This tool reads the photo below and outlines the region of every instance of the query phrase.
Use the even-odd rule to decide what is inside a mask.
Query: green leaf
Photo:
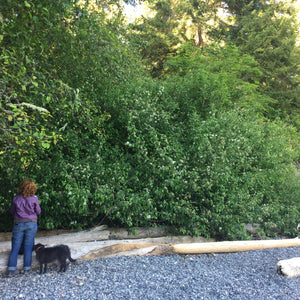
[[[46,149],[49,149],[50,147],[50,143],[42,142],[42,147]]]
[[[32,6],[26,1],[24,1],[25,6],[29,8]]]

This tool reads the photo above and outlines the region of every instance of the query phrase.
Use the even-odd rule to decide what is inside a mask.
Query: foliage
[[[296,169],[293,162],[297,156],[297,152],[288,146],[290,140],[295,134],[294,130],[275,123],[261,120],[249,110],[237,110],[219,114],[213,112],[211,117],[204,121],[195,114],[191,119],[187,131],[190,137],[188,142],[190,146],[188,154],[189,160],[188,165],[199,172],[196,184],[199,189],[192,200],[198,205],[201,216],[210,227],[209,232],[232,239],[245,236],[243,224],[252,223],[259,223],[269,230],[275,228],[282,232],[292,232],[297,221],[298,212],[295,208],[299,197],[299,175],[296,175]]]
[[[178,43],[180,43],[180,39],[174,32],[177,28],[177,22],[172,11],[173,8],[170,1],[159,1],[152,5],[153,9],[157,11],[154,17],[146,19],[145,17],[142,17],[142,21],[130,26],[132,30],[130,41],[135,44],[140,53],[146,67],[149,70],[153,77],[158,77],[163,67],[167,55],[174,52]]]
[[[0,230],[11,230],[11,219],[8,209],[19,181],[28,176],[38,183],[38,195],[42,209],[38,227],[45,229],[66,228],[82,229],[104,223],[111,225],[132,228],[139,226],[168,226],[178,233],[209,236],[225,239],[248,239],[243,226],[248,223],[262,224],[262,234],[273,236],[274,231],[294,235],[299,211],[299,171],[296,167],[299,160],[299,133],[292,127],[275,117],[273,99],[262,90],[260,84],[265,75],[258,60],[246,54],[238,46],[214,44],[200,48],[179,38],[176,18],[172,18],[172,5],[168,2],[161,3],[170,14],[160,29],[150,20],[144,33],[150,37],[150,27],[157,28],[154,35],[167,45],[166,50],[156,59],[162,61],[159,72],[160,78],[153,80],[145,69],[131,34],[127,35],[125,25],[119,12],[114,12],[111,1],[99,4],[93,1],[80,6],[76,1],[11,1],[1,7],[1,75],[0,192]],[[190,13],[178,7],[185,16],[195,17],[203,26],[209,12],[196,1]],[[170,34],[160,35],[165,25],[171,26]]]
[[[28,17],[29,9],[32,6],[27,2],[13,4],[10,0],[9,2],[1,7],[0,25],[1,29],[0,41],[1,45],[0,60],[1,75],[0,82],[0,92],[1,96],[0,111],[1,132],[0,139],[1,150],[0,155],[0,167],[4,166],[8,167],[12,165],[17,168],[21,166],[24,168],[32,163],[36,160],[36,147],[41,151],[49,148],[51,143],[56,141],[59,136],[47,128],[46,123],[51,121],[51,114],[39,100],[39,102],[28,100],[40,98],[44,100],[48,99],[47,90],[48,86],[45,80],[47,74],[42,74],[39,68],[38,60],[35,51],[43,51],[44,46],[36,40],[33,49],[32,34],[36,17]],[[18,30],[22,24],[24,27],[22,31]]]
[[[190,159],[185,163],[188,168],[192,167],[191,179],[198,188],[193,200],[199,199],[197,209],[201,218],[205,221],[206,227],[213,225],[208,231],[222,237],[233,238],[244,236],[244,229],[243,224],[253,222],[265,225],[270,235],[270,228],[277,227],[288,232],[293,232],[297,217],[297,200],[299,196],[299,176],[293,163],[299,156],[299,152],[293,142],[299,139],[298,135],[293,128],[286,127],[283,123],[264,120],[263,116],[270,115],[272,102],[269,97],[259,94],[258,83],[261,74],[254,59],[246,55],[241,56],[237,48],[229,46],[220,48],[212,46],[201,51],[189,46],[183,48],[179,55],[173,58],[166,64],[168,77],[166,83],[165,91],[168,98],[169,106],[176,107],[175,113],[180,127],[184,128],[182,140],[185,145],[185,156]],[[285,218],[279,219],[285,214],[294,220],[288,226]],[[285,189],[290,191],[291,198],[286,202]],[[282,209],[288,203],[293,203],[288,212]],[[282,154],[286,146],[287,153]]]
[[[180,48],[178,55],[169,59],[165,65],[165,73],[166,81],[170,83],[170,89],[169,94],[179,99],[178,101],[181,112],[185,119],[186,115],[196,111],[205,118],[210,110],[223,110],[231,109],[235,107],[251,108],[255,109],[258,114],[265,115],[271,115],[274,100],[264,95],[260,95],[259,90],[259,82],[262,75],[257,62],[250,56],[245,54],[241,54],[237,47],[230,45],[221,47],[213,44],[203,49],[187,44]]]
[[[271,1],[267,4],[260,1],[254,5],[255,2],[251,1],[245,10],[241,11],[236,16],[234,25],[228,32],[229,39],[238,46],[241,53],[246,53],[252,55],[259,64],[262,74],[260,82],[260,88],[262,92],[277,100],[275,107],[282,115],[291,115],[291,120],[298,126],[300,100],[299,95],[299,65],[300,53],[297,41],[299,34],[297,18],[297,12],[291,1]]]
[[[137,48],[141,54],[143,62],[153,77],[159,77],[164,69],[164,65],[169,55],[174,55],[179,47],[188,42],[192,42],[199,47],[204,45],[208,39],[208,33],[214,26],[210,24],[209,20],[217,21],[217,9],[219,5],[218,1],[181,1],[160,0],[156,1],[150,1],[150,7],[153,13],[149,16],[143,16],[130,26],[131,30],[130,35],[130,40]]]
[[[87,153],[97,148],[97,139],[101,141],[104,133],[102,123],[109,118],[109,114],[101,110],[100,96],[103,90],[103,80],[109,80],[108,71],[116,80],[120,73],[117,69],[121,67],[121,60],[118,56],[117,50],[121,43],[112,32],[114,24],[107,24],[103,16],[88,15],[70,1],[29,3],[26,1],[22,3],[10,2],[2,10],[2,63],[3,76],[1,80],[2,93],[1,108],[2,112],[1,117],[1,166],[6,166],[0,171],[1,184],[10,190],[9,194],[3,190],[6,196],[3,206],[3,210],[10,201],[16,185],[25,176],[31,176],[43,185],[43,174],[48,171],[53,177],[57,176],[54,166],[68,164],[68,159],[79,160]],[[100,57],[99,64],[93,67],[92,63],[88,60],[90,56],[94,59]],[[89,30],[94,37],[88,43],[86,39]],[[93,44],[102,42],[102,47],[91,48]],[[130,62],[125,57],[125,52],[123,62]],[[86,41],[85,46],[78,41]],[[84,46],[88,52],[82,52]],[[93,69],[85,67],[89,64]],[[44,161],[49,162],[45,167]],[[62,155],[55,155],[58,151]],[[56,158],[62,161],[56,162]]]
[[[226,0],[223,2],[225,2],[227,6],[229,11],[238,18],[249,13],[249,12],[262,8],[266,5],[266,1],[264,0]]]

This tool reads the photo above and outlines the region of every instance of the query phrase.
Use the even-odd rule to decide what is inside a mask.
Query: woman
[[[22,243],[24,240],[24,257],[23,268],[24,272],[28,272],[31,268],[32,258],[32,251],[34,243],[35,236],[37,231],[37,216],[41,213],[41,209],[39,204],[38,199],[35,195],[36,190],[37,186],[33,181],[29,179],[24,179],[20,184],[18,194],[17,196],[14,196],[10,210],[10,211],[14,216],[14,224],[12,238],[12,249],[10,253],[7,270],[9,275],[15,273],[17,268],[17,262],[18,254]]]

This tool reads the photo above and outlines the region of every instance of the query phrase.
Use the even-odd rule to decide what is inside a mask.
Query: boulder
[[[300,257],[297,257],[293,258],[284,260],[280,260],[277,264],[277,270],[278,274],[282,275],[289,278],[296,277],[300,277]]]

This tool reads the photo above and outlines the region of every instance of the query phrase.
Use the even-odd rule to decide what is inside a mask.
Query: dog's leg
[[[67,266],[66,262],[66,258],[61,258],[60,261],[60,268],[59,272],[65,272],[66,270],[66,264]]]
[[[62,271],[65,272],[66,272],[67,267],[66,264],[63,264],[62,267]]]
[[[44,273],[46,273],[47,269],[47,264],[45,262],[44,267]]]
[[[66,272],[67,266],[66,260],[63,265],[63,272]]]
[[[43,274],[43,264],[40,263],[40,274]]]

